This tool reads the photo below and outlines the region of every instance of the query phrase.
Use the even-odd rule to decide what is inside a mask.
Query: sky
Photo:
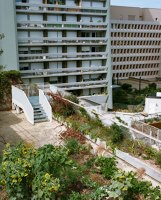
[[[160,8],[161,10],[161,0],[111,0],[111,5],[127,6],[137,7],[150,8]]]

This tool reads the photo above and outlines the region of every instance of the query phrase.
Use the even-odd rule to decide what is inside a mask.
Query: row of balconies
[[[106,68],[101,66],[97,66],[99,67],[90,67],[72,68],[68,68],[54,69],[44,69],[28,70],[21,70],[22,77],[27,78],[33,78],[44,77],[61,76],[65,76],[69,75],[69,76],[73,75],[77,75],[94,74],[106,74],[107,72]]]
[[[47,10],[51,11],[49,10],[58,11],[63,11],[76,12],[82,10],[86,10],[84,11],[89,12],[106,13],[107,11],[107,7],[103,7],[89,6],[91,7],[87,6],[79,6],[60,5],[45,4],[35,3],[37,4],[31,3],[16,3],[16,8],[17,10],[21,9],[26,10],[39,11],[37,10],[44,11],[42,10],[49,11]]]
[[[96,38],[98,37],[92,38],[93,37],[88,38],[82,37],[83,38],[77,37],[64,37],[66,38],[59,37],[55,38],[51,38],[45,37],[47,38],[18,38],[18,40],[19,46],[23,46],[30,45],[30,46],[35,45],[53,45],[53,44],[60,45],[68,45],[72,44],[77,45],[75,44],[84,45],[102,44],[106,44],[107,42],[107,38],[101,37],[103,38]]]
[[[52,54],[54,53],[44,54],[19,54],[19,62],[23,63],[26,62],[44,62],[51,61],[74,60],[84,60],[103,59],[107,59],[107,53],[105,52],[94,52],[76,53],[72,52],[70,53],[58,53]]]
[[[17,24],[17,28],[21,30],[26,29],[42,30],[41,29],[51,30],[55,29],[53,30],[64,29],[62,30],[72,29],[77,30],[82,29],[86,29],[90,30],[94,29],[99,30],[106,30],[107,28],[107,24],[103,22],[92,23],[88,22],[76,22],[62,21],[51,23],[53,22],[41,21],[18,21]]]
[[[17,6],[16,8],[16,12],[19,13],[33,13],[44,14],[42,13],[53,14],[51,15],[56,14],[54,15],[61,14],[76,15],[81,14],[79,15],[92,16],[105,16],[107,15],[107,11],[105,10],[99,10],[95,9],[95,10],[90,9],[70,8],[61,8],[57,7],[53,8],[39,7],[41,6],[37,7],[21,6]]]
[[[101,88],[106,87],[108,82],[105,80],[98,80],[94,81],[85,81],[79,82],[63,83],[59,83],[54,85],[61,88],[62,88],[66,90],[72,90],[81,89],[96,88]]]

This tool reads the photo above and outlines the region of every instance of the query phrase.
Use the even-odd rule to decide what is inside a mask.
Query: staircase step
[[[34,110],[34,116],[43,115],[47,114],[44,112],[45,111],[39,110],[35,112]]]
[[[44,118],[42,119],[36,119],[35,118],[34,123],[45,122],[49,121],[48,118]]]
[[[39,115],[37,115],[35,116],[34,114],[34,119],[38,119],[47,118],[47,116],[43,114]]]
[[[42,106],[40,105],[32,105],[34,109],[35,108],[42,108]]]

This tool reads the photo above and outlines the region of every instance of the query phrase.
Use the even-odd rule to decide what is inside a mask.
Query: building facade
[[[5,24],[4,15],[8,21],[8,34],[5,38],[4,43],[9,49],[9,44],[5,44],[6,40],[10,37],[11,41],[11,29],[10,24],[13,24],[14,28],[14,45],[12,45],[13,49],[4,51],[3,57],[7,56],[8,57],[12,56],[11,51],[18,55],[18,56],[13,55],[16,60],[8,65],[16,69],[20,70],[23,79],[26,84],[31,83],[49,83],[81,95],[89,95],[104,92],[105,88],[109,85],[108,90],[112,90],[111,85],[112,79],[112,75],[108,76],[107,74],[111,74],[111,56],[109,52],[110,46],[110,29],[109,24],[110,8],[110,4],[109,0],[27,0],[17,0],[12,2],[8,9],[12,10],[11,16],[7,16],[9,14],[5,12],[6,7],[10,4],[11,0],[1,0],[1,8],[4,10],[2,20]],[[1,63],[8,66],[7,59],[3,58],[6,62]]]
[[[2,40],[0,45],[4,52],[0,58],[0,64],[6,66],[6,69],[13,69],[20,70],[25,84],[40,83],[50,83],[79,95],[86,95],[99,94],[108,91],[108,102],[109,108],[112,108],[112,76],[116,79],[126,79],[130,77],[149,79],[153,79],[160,76],[161,58],[161,10],[157,9],[148,9],[114,6],[110,6],[110,0],[11,0],[0,0],[0,32],[5,34],[5,38]]]
[[[116,79],[126,79],[130,77],[140,78],[149,80],[150,79],[154,79],[160,76],[161,68],[161,9],[132,8],[128,7],[112,6],[111,9],[111,19],[112,17],[111,26],[111,39],[112,59],[113,77]]]

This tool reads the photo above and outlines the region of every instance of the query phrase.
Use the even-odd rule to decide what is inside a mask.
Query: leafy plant
[[[0,71],[0,110],[4,110],[12,108],[11,107],[11,85],[19,84],[22,83],[21,77],[20,76],[20,72],[12,70],[8,71]]]
[[[64,98],[73,102],[77,104],[79,104],[79,99],[74,95],[66,95],[68,96],[64,96]]]
[[[96,165],[100,167],[100,170],[103,176],[106,178],[110,179],[113,175],[118,169],[116,166],[116,161],[115,157],[107,157],[109,158],[105,157],[98,157],[98,159],[96,161]]]
[[[66,143],[66,146],[69,151],[69,154],[75,154],[79,153],[80,149],[81,149],[81,145],[80,144],[75,138],[70,138],[72,139],[68,139]]]
[[[75,113],[75,110],[72,104],[63,98],[60,94],[48,93],[47,95],[51,96],[53,100],[51,103],[53,110],[54,113],[58,113],[64,116],[65,117],[69,116]]]
[[[124,137],[122,128],[116,124],[113,124],[111,127],[111,131],[112,141],[113,143],[117,143],[123,141]]]

